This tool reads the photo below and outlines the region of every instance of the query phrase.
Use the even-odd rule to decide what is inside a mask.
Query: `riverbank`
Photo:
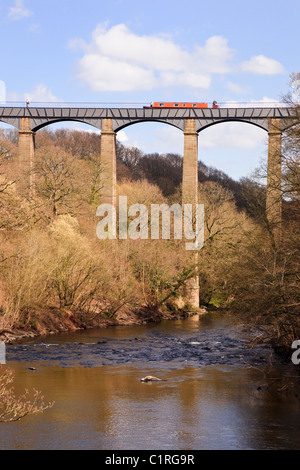
[[[23,339],[51,335],[66,332],[70,332],[95,328],[105,328],[115,326],[125,326],[142,325],[152,323],[157,323],[165,320],[184,319],[196,313],[204,314],[208,312],[205,308],[201,308],[196,312],[192,312],[183,310],[173,311],[165,311],[149,309],[144,307],[134,311],[127,308],[120,309],[115,315],[111,316],[105,314],[85,315],[81,312],[78,312],[65,309],[62,311],[58,309],[47,309],[37,312],[31,311],[24,326],[18,325],[12,328],[6,328],[0,329],[0,340],[10,344]]]

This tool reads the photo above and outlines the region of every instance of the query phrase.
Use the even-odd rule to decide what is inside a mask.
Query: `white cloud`
[[[273,98],[265,96],[260,100],[252,100],[245,102],[232,101],[224,103],[222,103],[222,107],[225,108],[247,108],[262,107],[260,108],[267,107],[265,108],[274,107],[281,107],[285,105],[274,98]]]
[[[213,36],[207,39],[204,45],[196,45],[191,49],[185,49],[166,35],[140,35],[133,33],[124,23],[109,27],[107,23],[98,25],[92,33],[91,41],[88,43],[79,38],[69,41],[69,47],[79,52],[82,56],[78,59],[75,73],[81,82],[88,85],[92,91],[112,91],[123,92],[149,90],[161,87],[183,87],[192,89],[194,95],[209,89],[215,74],[223,75],[235,72],[248,72],[267,75],[282,73],[284,69],[278,61],[261,55],[254,56],[249,60],[238,64],[234,61],[235,57],[235,50],[229,47],[227,39],[221,36]],[[231,91],[239,94],[249,92],[249,88],[244,87],[236,83],[228,82],[227,87]]]
[[[233,122],[228,122],[211,126],[199,133],[199,149],[220,148],[255,149],[262,145],[266,138],[266,132],[256,126],[243,123]]]
[[[234,55],[234,51],[228,47],[228,40],[221,36],[214,36],[209,38],[206,42],[204,47],[197,46],[196,49],[195,60],[200,64],[202,68],[210,73],[218,73],[222,74],[231,72],[231,67],[230,63]]]
[[[14,6],[9,8],[8,16],[11,20],[15,21],[32,16],[33,13],[24,6],[24,0],[15,0],[15,2]]]
[[[93,33],[93,42],[99,55],[110,58],[117,61],[124,61],[136,65],[158,70],[172,70],[181,71],[184,64],[186,65],[189,61],[189,54],[184,51],[170,40],[154,36],[139,36],[133,33],[123,24],[119,24],[108,30],[100,24]]]
[[[149,90],[156,86],[156,79],[152,71],[144,68],[137,65],[131,64],[121,60],[115,60],[109,57],[102,56],[98,54],[86,54],[79,62],[77,68],[77,74],[80,79],[88,84],[93,91],[112,91]]]
[[[147,123],[126,127],[126,133],[124,131],[119,131],[117,135],[118,140],[124,145],[128,147],[136,147],[145,153],[153,153],[157,152],[162,153],[169,153],[167,152],[183,154],[183,133],[175,127],[166,124],[151,122],[147,122]]]
[[[250,72],[256,74],[269,75],[273,75],[283,73],[284,69],[282,65],[276,60],[268,58],[263,55],[253,56],[249,61],[242,62],[241,66],[242,70],[246,72]]]
[[[157,87],[185,86],[195,89],[209,89],[211,82],[211,74],[216,73],[228,73],[231,69],[230,61],[233,57],[233,51],[228,47],[227,40],[220,36],[214,36],[208,39],[203,47],[198,45],[193,51],[187,51],[167,37],[133,34],[125,24],[119,24],[108,29],[107,25],[99,25],[92,34],[92,40],[90,44],[85,43],[81,38],[70,41],[69,46],[74,49],[83,50],[83,57],[77,62],[77,77],[95,91],[128,91],[147,90]]]
[[[0,102],[3,103],[6,101],[6,86],[4,81],[0,80]]]
[[[159,125],[154,131],[152,136],[153,142],[156,147],[157,151],[163,153],[176,153],[183,154],[184,137],[181,131],[169,125],[163,125],[165,126]],[[149,141],[149,147],[148,151],[149,153],[153,152],[152,148],[151,141]]]
[[[209,89],[211,82],[211,77],[207,74],[203,74],[191,72],[187,71],[188,72],[175,73],[177,72],[162,72],[160,76],[160,85],[164,87],[177,86],[184,86],[192,88],[198,88]]]
[[[94,128],[92,129],[90,129],[86,127],[87,125],[78,126],[78,123],[73,123],[72,122],[73,126],[69,126],[68,124],[68,129],[70,129],[70,128],[75,131],[80,132],[85,132],[89,134],[97,134],[101,135],[101,131]]]
[[[34,89],[30,92],[28,92],[24,94],[24,98],[29,100],[31,102],[36,102],[45,103],[62,101],[57,98],[45,84],[41,83],[37,85],[36,85]]]
[[[265,96],[260,100],[255,102],[258,103],[261,107],[278,106],[283,106],[283,104],[284,103],[280,102],[274,98]],[[251,105],[251,102],[250,103]]]
[[[248,86],[242,86],[236,83],[230,81],[226,83],[226,88],[236,94],[245,94],[249,93],[250,89]]]
[[[117,133],[117,138],[119,142],[123,143],[123,144],[129,140],[127,136],[127,135],[124,130],[122,130]]]
[[[33,33],[39,33],[41,32],[41,28],[39,24],[38,23],[34,23],[29,27],[29,31]]]

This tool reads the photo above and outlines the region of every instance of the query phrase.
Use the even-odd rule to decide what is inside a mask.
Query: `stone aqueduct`
[[[285,107],[274,107],[214,108],[139,108],[117,108],[59,107],[0,107],[0,120],[17,128],[19,132],[19,166],[21,174],[29,174],[34,164],[35,138],[35,132],[50,124],[66,121],[76,121],[89,124],[101,131],[101,144],[100,157],[104,168],[102,186],[102,202],[116,204],[116,133],[120,130],[135,123],[150,121],[165,123],[174,126],[182,131],[184,135],[183,174],[182,183],[182,203],[196,203],[198,199],[198,135],[201,130],[218,123],[232,121],[250,123],[268,131],[268,165],[267,188],[267,214],[270,224],[276,228],[280,227],[282,210],[281,185],[281,139],[283,131],[294,124],[293,109]],[[195,296],[194,306],[197,306],[197,287],[194,286]]]
[[[19,167],[24,173],[32,168],[34,160],[34,140],[35,132],[50,124],[66,121],[77,121],[91,125],[101,131],[101,159],[105,170],[103,178],[103,201],[116,204],[116,162],[115,139],[118,131],[132,124],[147,121],[161,122],[174,126],[182,131],[184,135],[183,175],[182,183],[183,200],[195,202],[197,198],[198,137],[200,131],[214,124],[231,121],[250,123],[267,131],[269,136],[268,155],[267,207],[271,221],[281,219],[281,195],[280,191],[281,173],[281,136],[283,131],[293,124],[293,109],[285,107],[212,108],[122,108],[56,107],[0,107],[0,120],[17,128],[19,132]]]

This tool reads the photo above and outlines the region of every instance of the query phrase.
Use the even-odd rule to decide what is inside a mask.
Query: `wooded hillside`
[[[0,238],[0,330],[25,329],[39,332],[97,325],[109,322],[141,322],[182,313],[180,299],[187,281],[198,269],[201,305],[206,308],[224,308],[260,325],[267,325],[275,346],[287,349],[294,339],[300,338],[299,320],[300,294],[299,282],[300,240],[300,189],[299,130],[297,126],[286,133],[283,163],[284,228],[281,242],[276,241],[266,219],[265,208],[265,187],[261,179],[245,178],[237,182],[218,170],[199,162],[199,202],[205,205],[205,244],[198,257],[198,266],[180,240],[99,240],[96,236],[96,208],[101,202],[101,188],[100,135],[81,131],[62,130],[38,132],[36,136],[36,156],[33,170],[34,186],[25,194],[19,193],[17,171],[17,137],[14,132],[0,131]],[[127,196],[130,204],[138,202],[145,205],[181,202],[182,156],[177,154],[143,154],[139,149],[126,147],[117,142],[117,155],[118,194]]]

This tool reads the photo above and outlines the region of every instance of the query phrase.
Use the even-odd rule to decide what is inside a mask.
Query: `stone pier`
[[[281,166],[281,144],[282,132],[280,126],[280,119],[270,119],[270,126],[268,136],[269,136],[268,145],[268,157],[267,180],[266,210],[268,222],[271,230],[276,238],[281,235],[282,223],[282,194],[281,185],[282,181]]]
[[[101,204],[111,204],[116,208],[116,133],[112,130],[113,124],[112,119],[103,119],[102,123],[101,140],[101,149],[100,156],[103,169],[101,181],[102,188],[101,191]]]
[[[195,204],[198,202],[198,134],[195,127],[195,119],[186,119],[185,123],[184,140],[183,170],[182,187],[182,204],[186,203]]]
[[[23,192],[29,192],[29,193],[33,191],[34,177],[33,169],[34,165],[35,141],[35,133],[31,130],[30,125],[30,118],[20,118],[20,125],[18,143],[18,185],[22,193]]]
[[[183,170],[182,187],[182,205],[184,208],[184,204],[193,204],[193,217],[195,216],[196,206],[198,202],[198,134],[196,130],[196,121],[193,119],[186,119],[185,123],[184,140]],[[185,297],[185,301],[194,308],[199,308],[199,276],[197,275],[190,279],[187,283],[184,295]],[[191,252],[195,266],[198,264],[198,251]]]

